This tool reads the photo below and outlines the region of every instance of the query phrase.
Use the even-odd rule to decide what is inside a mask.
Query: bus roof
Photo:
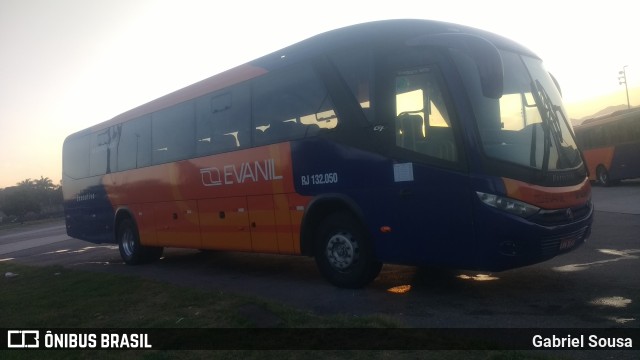
[[[403,42],[421,35],[453,33],[471,34],[485,38],[499,48],[512,50],[532,56],[537,57],[533,52],[507,38],[485,31],[457,24],[428,20],[404,19],[400,20],[385,20],[363,23],[349,26],[322,33],[244,64],[225,71],[166,95],[118,115],[111,119],[75,133],[68,137],[73,137],[96,131],[169,107],[248,80],[287,65],[321,54],[334,52],[341,49],[351,48],[356,44],[369,44],[383,47]]]
[[[632,119],[640,120],[640,108],[634,108],[636,109],[623,110],[614,112],[614,113],[599,117],[593,118],[588,119],[584,121],[579,125],[574,126],[574,131],[579,131],[611,123],[628,119]]]

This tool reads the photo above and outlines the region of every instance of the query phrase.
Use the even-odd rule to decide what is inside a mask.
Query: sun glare
[[[388,292],[395,294],[403,294],[408,293],[411,289],[412,288],[411,285],[400,285],[398,286],[397,286],[387,289],[387,293]]]
[[[611,297],[603,297],[592,300],[590,304],[598,306],[604,306],[616,308],[624,308],[631,304],[633,300],[619,296],[613,296]]]
[[[488,281],[499,280],[499,277],[497,277],[487,274],[482,274],[470,275],[462,274],[458,276],[458,278],[463,280],[478,281]]]

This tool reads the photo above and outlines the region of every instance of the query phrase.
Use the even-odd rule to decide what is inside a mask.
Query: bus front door
[[[393,55],[387,83],[394,91],[390,95],[395,103],[394,112],[387,115],[394,118],[395,138],[394,164],[395,220],[397,232],[396,239],[404,244],[393,247],[404,253],[397,256],[418,264],[453,266],[471,263],[476,249],[473,236],[470,181],[465,166],[461,143],[462,136],[455,132],[460,131],[452,110],[453,103],[449,96],[437,60],[425,49],[408,51],[404,56]]]

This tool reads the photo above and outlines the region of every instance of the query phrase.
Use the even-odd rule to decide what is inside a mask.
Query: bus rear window
[[[65,141],[63,149],[63,171],[65,175],[75,179],[85,178],[89,176],[89,166],[90,144],[90,135],[72,138]]]

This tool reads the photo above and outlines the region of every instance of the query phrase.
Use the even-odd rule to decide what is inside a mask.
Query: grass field
[[[169,328],[174,329],[213,328],[236,329],[277,328],[287,329],[332,328],[366,329],[375,328],[396,328],[401,325],[386,317],[321,316],[264,300],[219,292],[204,291],[126,276],[72,270],[61,267],[31,267],[7,262],[0,265],[0,328],[96,328],[100,329],[119,328]],[[31,359],[35,358],[58,359],[107,359],[116,358],[173,359],[320,359],[328,358],[349,359],[420,359],[425,358],[448,359],[539,359],[544,357],[519,352],[487,351],[347,351],[280,350],[268,351],[244,350],[205,351],[117,350],[4,350],[0,355],[4,359]]]

